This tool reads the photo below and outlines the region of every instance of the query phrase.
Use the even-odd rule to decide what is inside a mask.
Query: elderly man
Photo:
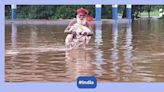
[[[64,32],[68,34],[65,40],[65,43],[67,48],[71,48],[75,47],[75,44],[77,47],[77,43],[78,43],[82,45],[88,44],[89,40],[90,41],[92,34],[93,36],[92,25],[87,21],[87,17],[89,12],[87,9],[81,8],[77,10],[77,12],[76,19],[72,20],[69,24],[67,28],[66,28]],[[80,40],[81,42],[81,43],[79,42]]]

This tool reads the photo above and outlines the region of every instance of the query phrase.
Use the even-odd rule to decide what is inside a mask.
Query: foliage
[[[17,18],[20,19],[70,19],[74,18],[76,14],[76,10],[79,8],[85,8],[89,10],[90,11],[89,15],[93,17],[95,17],[95,5],[17,5]],[[133,5],[132,8],[132,15],[134,16],[138,16],[139,13],[144,12],[150,12],[157,11],[160,9],[158,8],[163,8],[164,11],[164,5]],[[103,5],[102,8],[102,18],[104,19],[108,19],[112,17],[112,6],[110,5]],[[7,19],[11,19],[11,5],[5,5],[5,18]],[[118,13],[120,14],[124,14],[126,18],[126,9],[125,5],[119,5],[119,8]]]
[[[74,18],[76,14],[76,10],[79,8],[85,8],[89,10],[90,11],[89,15],[94,16],[95,14],[94,9],[94,5],[84,5],[86,6],[82,5],[17,5],[17,18],[20,19],[58,19],[62,18],[63,19],[67,19]],[[11,6],[7,5],[5,7],[5,15],[6,19],[10,19],[11,17]]]

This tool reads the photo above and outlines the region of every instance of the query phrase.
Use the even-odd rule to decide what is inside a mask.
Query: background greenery
[[[94,17],[95,15],[95,6],[93,5],[17,5],[17,18],[20,19],[69,19],[74,18],[76,14],[76,10],[79,8],[85,8],[89,10],[90,11],[89,15]],[[158,10],[160,9],[158,8],[163,8],[164,11],[164,5],[134,5],[131,7],[133,7],[132,11],[133,17],[142,16],[148,16],[148,13],[150,13],[150,16],[158,16],[159,14]],[[112,6],[110,5],[103,5],[102,8],[102,18],[104,19],[108,19],[112,17]],[[5,5],[5,18],[7,19],[11,19],[11,5]],[[118,11],[120,16],[124,17],[122,18],[126,17],[126,6],[124,5],[119,5],[119,9]]]

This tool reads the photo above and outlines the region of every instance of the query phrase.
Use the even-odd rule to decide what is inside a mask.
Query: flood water
[[[100,22],[95,22],[95,34],[92,38],[90,43],[84,50],[82,48],[70,51],[66,51],[64,42],[65,40],[66,34],[62,33],[67,25],[18,25],[14,24],[10,25],[5,25],[5,81],[8,82],[75,82],[78,76],[96,76],[98,82],[164,82],[164,20],[153,19],[151,20],[136,20],[131,23],[122,23]]]

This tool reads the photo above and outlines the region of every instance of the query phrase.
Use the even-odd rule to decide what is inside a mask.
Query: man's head
[[[89,12],[87,9],[81,8],[79,9],[77,9],[77,17],[81,20],[85,19],[87,16]]]

